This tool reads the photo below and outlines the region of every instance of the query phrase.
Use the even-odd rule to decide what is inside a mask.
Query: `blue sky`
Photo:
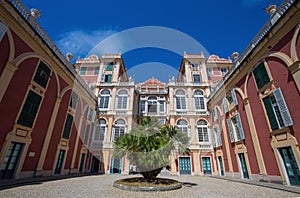
[[[145,27],[149,34],[139,38],[149,39],[156,44],[141,44],[135,35],[130,37],[126,36],[120,36],[118,41],[114,40],[106,45],[106,48],[114,46],[112,50],[121,51],[126,66],[128,71],[135,71],[134,75],[135,81],[142,81],[154,74],[161,81],[166,81],[170,75],[175,75],[180,63],[183,53],[183,48],[189,53],[199,53],[203,49],[198,49],[189,41],[194,39],[197,43],[201,45],[208,54],[216,54],[223,58],[227,58],[235,51],[242,53],[243,51],[258,32],[267,21],[269,17],[265,12],[264,8],[275,1],[263,0],[187,0],[183,1],[155,0],[150,1],[138,0],[120,0],[106,1],[92,0],[85,2],[77,2],[68,0],[60,1],[55,0],[49,1],[23,0],[22,3],[28,8],[32,7],[41,10],[41,17],[38,21],[50,37],[54,41],[64,54],[71,52],[75,58],[80,57],[86,57],[91,51],[96,46],[104,40],[115,34],[119,34],[135,28]],[[157,34],[148,27],[160,27],[168,29],[172,32],[179,31],[170,37],[164,37],[160,38],[160,31]],[[169,46],[176,45],[177,50],[166,48],[161,48],[160,43]],[[142,73],[137,71],[136,67],[142,68]],[[153,73],[155,69],[162,71]],[[281,1],[277,0],[275,3],[279,4]],[[165,39],[169,41],[164,44]],[[160,66],[165,68],[160,70]]]

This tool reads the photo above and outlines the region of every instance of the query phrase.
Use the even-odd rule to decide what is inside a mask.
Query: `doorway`
[[[290,185],[295,185],[299,186],[300,184],[300,174],[298,165],[294,155],[291,147],[283,147],[285,148],[280,148],[278,149],[284,164],[285,169],[290,183]]]
[[[11,142],[11,143],[8,149],[5,157],[1,167],[0,178],[7,179],[9,179],[13,177],[15,173],[21,154],[24,144],[15,142]]]
[[[218,161],[220,173],[221,176],[224,176],[224,171],[222,157],[220,156],[218,156]]]
[[[182,174],[191,174],[191,168],[190,157],[179,157],[179,173]]]
[[[247,167],[245,158],[244,153],[240,153],[238,154],[240,163],[240,168],[242,173],[242,177],[246,179],[249,179],[249,176]]]
[[[110,173],[115,174],[121,174],[122,170],[122,158],[112,158],[111,161]]]
[[[211,167],[211,162],[210,157],[202,157],[202,162],[203,174],[210,174],[211,176],[212,172]]]

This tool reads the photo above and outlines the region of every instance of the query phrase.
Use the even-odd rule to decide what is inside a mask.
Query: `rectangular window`
[[[146,101],[141,101],[141,112],[146,112]]]
[[[25,103],[23,107],[20,115],[17,122],[19,124],[28,127],[32,127],[34,121],[42,98],[41,96],[37,94],[32,91],[29,91]]]
[[[192,70],[194,71],[198,71],[198,64],[192,64]]]
[[[286,104],[280,88],[277,88],[273,93],[273,94],[263,99],[263,100],[267,114],[272,131],[273,130],[275,130],[293,125],[293,122],[290,114]]]
[[[253,72],[256,83],[258,89],[260,89],[266,84],[270,81],[270,79],[264,63],[265,62],[260,63],[253,71]]]
[[[127,96],[118,96],[117,99],[117,109],[123,109],[123,110],[127,109]]]
[[[194,83],[200,83],[200,75],[199,74],[195,74],[194,76],[193,74]]]
[[[209,142],[208,134],[208,130],[207,127],[200,127],[196,128],[198,129],[198,136],[199,142]]]
[[[179,110],[185,110],[186,108],[186,100],[185,96],[176,96],[176,109]]]
[[[227,68],[222,68],[220,69],[223,76],[227,73]]]
[[[160,101],[159,104],[160,104],[159,109],[160,107],[160,112],[165,112],[164,106],[164,102],[162,101]]]
[[[62,136],[62,138],[69,139],[72,125],[73,121],[73,116],[69,114],[67,114],[66,120]]]
[[[114,142],[115,138],[123,136],[125,132],[125,128],[123,127],[116,126],[114,129],[114,135],[113,140]]]
[[[95,67],[94,70],[94,75],[98,75],[99,73],[99,67]]]
[[[109,74],[105,75],[104,83],[105,82],[111,82],[112,76],[112,74]]]
[[[106,67],[106,71],[112,71],[113,69],[114,63],[112,62],[108,63],[107,63]]]
[[[98,99],[98,103],[99,109],[108,109],[109,104],[109,100],[110,96],[100,96]]]
[[[195,103],[195,109],[198,110],[205,110],[206,108],[205,109],[205,104],[204,97],[194,97]]]
[[[0,42],[1,42],[4,36],[8,29],[8,27],[4,24],[1,22],[0,23]]]
[[[104,125],[97,124],[95,127],[94,141],[104,141],[106,129],[106,126]]]
[[[46,88],[51,71],[43,62],[40,62],[38,67],[37,70],[37,71],[34,77],[34,81],[40,85],[44,88]]]
[[[81,67],[80,70],[80,75],[86,75],[87,69],[87,67]]]

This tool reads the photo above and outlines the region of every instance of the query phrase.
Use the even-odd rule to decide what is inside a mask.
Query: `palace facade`
[[[300,54],[300,4],[299,0],[284,0],[279,8],[269,7],[270,18],[242,54],[234,53],[231,60],[213,55],[206,57],[202,54],[189,54],[185,52],[179,65],[177,78],[171,77],[168,82],[162,82],[153,77],[141,83],[135,83],[133,78],[127,76],[126,68],[121,54],[104,54],[100,57],[94,54],[82,59],[78,59],[74,65],[69,62],[72,58],[69,53],[66,58],[37,23],[35,10],[29,11],[17,0],[0,1],[0,77],[0,127],[0,179],[87,173],[126,174],[134,167],[126,158],[113,159],[114,139],[127,133],[146,116],[156,117],[163,124],[169,124],[186,133],[190,140],[190,155],[181,155],[175,149],[170,156],[172,175],[201,175],[205,174],[295,185],[300,185],[300,154],[299,150],[300,132],[300,63],[299,58]]]

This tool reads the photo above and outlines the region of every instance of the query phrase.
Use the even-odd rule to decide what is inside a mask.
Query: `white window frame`
[[[114,142],[115,138],[116,129],[118,126],[121,130],[121,126],[123,130],[124,130],[122,135],[117,136],[119,137],[125,134],[126,134],[126,123],[124,119],[119,119],[117,120],[116,120],[114,125],[113,128],[113,132],[111,140],[111,142]],[[122,121],[125,123],[123,124],[119,124],[118,121]]]
[[[110,92],[110,90],[106,89],[103,89],[100,93],[98,97],[98,107],[100,111],[107,110],[108,110],[110,106],[110,102],[111,98],[110,95],[111,97]],[[101,96],[102,97],[106,97],[107,98],[108,96],[108,100],[107,107],[100,107]],[[107,93],[103,94],[102,92],[107,90],[109,93]]]
[[[186,132],[189,138],[189,142],[190,140],[190,132],[188,122],[184,119],[179,119],[178,121],[177,119],[176,126],[176,130],[180,130],[178,131],[185,132],[181,129],[186,128]],[[179,122],[181,121],[186,123],[187,124],[183,124]]]
[[[104,142],[106,138],[107,130],[107,124],[106,120],[102,118],[103,119],[100,119],[96,125],[95,125],[93,138],[93,142]],[[104,131],[103,140],[101,140],[101,132],[103,131],[101,131],[104,126]],[[96,136],[97,131],[99,134],[99,140],[98,140],[95,138]],[[101,123],[101,120],[104,120],[105,122],[106,123]],[[99,129],[99,131],[96,130]]]
[[[176,111],[186,111],[187,109],[187,98],[185,94],[185,91],[181,89],[179,90],[177,90],[174,98],[175,101],[174,102],[175,107]],[[177,102],[181,103],[178,105],[182,108],[177,108],[178,104],[177,106]],[[179,92],[183,92],[179,94],[178,94]],[[185,106],[185,108],[182,107]]]
[[[201,121],[200,119],[197,123],[196,130],[197,134],[196,132],[198,143],[211,143],[210,134],[209,127],[208,129],[208,124],[206,120],[201,119]],[[204,141],[200,141],[200,137],[199,135],[200,133],[199,129],[203,130],[200,132],[204,135],[203,136],[203,139]],[[204,133],[203,129],[205,129],[206,127],[207,133],[207,141],[205,141],[205,133]],[[199,124],[199,122],[200,122],[203,121],[207,124]]]
[[[195,90],[194,95],[194,107],[195,111],[207,111],[206,100],[204,96],[204,92],[201,90]],[[201,98],[203,99],[204,109],[201,109]],[[199,108],[197,108],[197,104],[196,100],[198,99],[199,101]],[[197,91],[201,91],[203,93],[201,94],[196,94]]]
[[[123,89],[119,91],[117,96],[116,99],[116,109],[119,110],[127,110],[128,108],[129,98],[128,94],[128,90],[124,89]],[[125,103],[124,101],[125,99]],[[122,93],[123,92],[125,93]]]

